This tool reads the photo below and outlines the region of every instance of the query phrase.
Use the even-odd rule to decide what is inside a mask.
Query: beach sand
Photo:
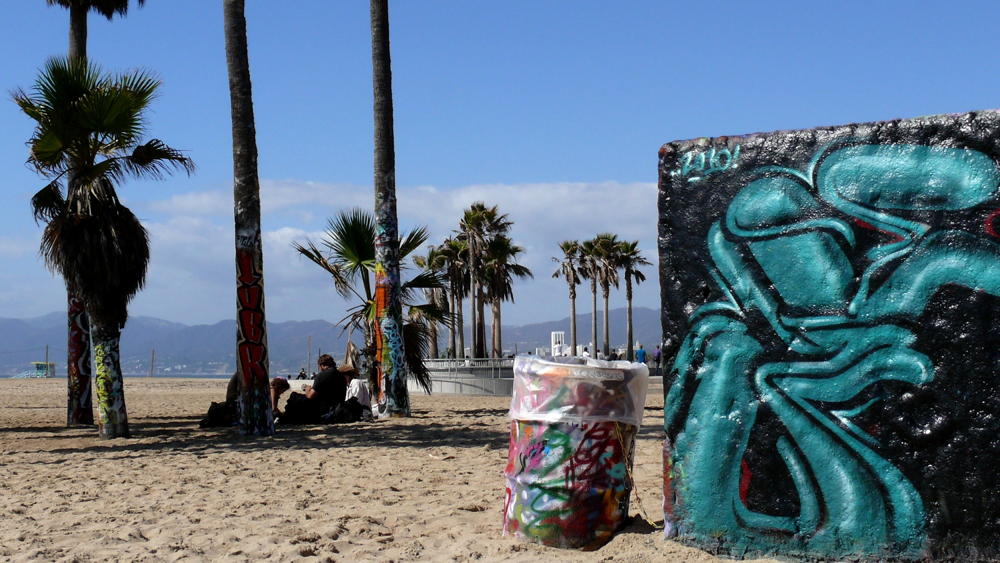
[[[21,561],[499,561],[647,561],[706,562],[719,560],[704,552],[662,539],[662,533],[638,519],[600,550],[590,553],[541,547],[501,536],[509,428],[509,397],[412,396],[413,418],[335,426],[280,427],[273,439],[243,438],[230,429],[197,429],[210,402],[224,400],[226,380],[126,379],[125,390],[133,438],[101,442],[93,428],[65,428],[66,380],[0,380],[0,560]],[[662,387],[651,386],[643,426],[639,434],[634,475],[642,503],[651,518],[661,523]],[[634,494],[631,514],[639,513]]]

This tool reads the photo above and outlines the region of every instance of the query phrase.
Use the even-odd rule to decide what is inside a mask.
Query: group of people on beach
[[[370,395],[365,383],[359,379],[357,369],[348,365],[337,366],[333,357],[325,353],[318,358],[317,364],[320,371],[315,375],[312,385],[303,385],[302,393],[292,392],[286,401],[284,411],[279,408],[279,398],[292,387],[285,377],[275,377],[270,384],[272,411],[276,424],[289,425],[300,424],[349,423],[372,420],[372,415]],[[203,428],[235,425],[238,421],[239,374],[235,373],[230,380],[227,390],[225,403],[212,403],[206,417],[199,425]]]

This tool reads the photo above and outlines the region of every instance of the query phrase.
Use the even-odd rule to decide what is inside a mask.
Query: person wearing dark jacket
[[[303,387],[304,394],[296,393],[291,394],[285,406],[284,414],[277,421],[282,424],[313,424],[322,422],[321,417],[332,411],[344,401],[347,385],[342,375],[337,371],[334,359],[329,354],[322,354],[317,361],[320,372],[315,376],[313,386],[307,385]]]

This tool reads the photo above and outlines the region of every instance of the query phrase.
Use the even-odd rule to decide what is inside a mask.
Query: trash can
[[[504,534],[554,547],[596,549],[608,542],[614,533],[627,519],[632,486],[630,474],[634,458],[635,435],[641,423],[648,382],[648,369],[644,364],[575,357],[520,357],[515,358],[511,418],[511,435],[506,480]]]

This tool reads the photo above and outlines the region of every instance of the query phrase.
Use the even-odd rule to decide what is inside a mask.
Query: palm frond
[[[49,222],[58,215],[65,212],[66,206],[66,201],[57,182],[52,182],[43,188],[32,197],[31,204],[33,214],[36,224],[40,222]]]
[[[306,247],[297,242],[292,242],[292,247],[302,256],[308,259],[322,268],[330,274],[334,281],[336,289],[340,295],[346,299],[350,298],[352,293],[357,294],[353,290],[342,268],[339,264],[330,262],[315,245],[311,240],[306,239]]]
[[[423,361],[428,352],[430,335],[427,325],[421,322],[405,322],[403,326],[404,353],[409,376],[413,379],[429,394],[431,393],[431,377]]]

